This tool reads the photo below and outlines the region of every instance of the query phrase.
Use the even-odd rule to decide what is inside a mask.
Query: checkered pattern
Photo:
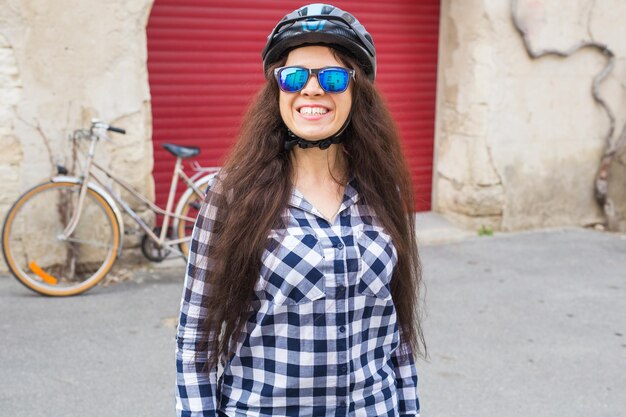
[[[411,356],[399,357],[399,334],[395,310],[388,285],[397,259],[396,250],[368,206],[358,203],[358,194],[353,184],[348,184],[337,219],[331,225],[295,188],[285,215],[286,229],[272,231],[263,255],[261,272],[253,294],[254,311],[236,345],[236,354],[230,359],[222,358],[218,376],[218,367],[207,372],[202,369],[208,354],[199,350],[198,342],[208,337],[199,326],[206,313],[203,302],[210,289],[204,279],[212,266],[205,254],[215,218],[215,208],[205,204],[201,209],[194,231],[182,300],[176,350],[177,378],[176,410],[179,416],[419,416],[416,367]]]

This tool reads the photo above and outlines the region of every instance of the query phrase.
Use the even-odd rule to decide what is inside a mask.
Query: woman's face
[[[281,117],[288,128],[299,137],[309,140],[318,140],[326,138],[338,132],[348,117],[352,103],[352,81],[344,93],[327,93],[320,86],[316,76],[311,74],[307,83],[303,89],[294,93],[287,93],[280,90],[279,103]],[[292,50],[288,55],[285,66],[291,66],[296,65],[311,69],[316,69],[331,66],[346,66],[337,60],[329,48],[322,46],[307,46]]]

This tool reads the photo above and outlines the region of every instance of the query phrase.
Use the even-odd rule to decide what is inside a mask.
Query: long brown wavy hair
[[[207,367],[214,367],[222,354],[231,355],[247,319],[252,315],[251,302],[254,286],[259,276],[262,255],[270,229],[282,227],[282,217],[291,195],[293,166],[288,152],[283,149],[286,131],[280,115],[278,100],[279,89],[272,75],[274,68],[284,64],[284,59],[268,69],[268,80],[257,94],[244,117],[238,140],[224,164],[216,192],[210,192],[206,197],[213,206],[217,207],[217,220],[214,227],[208,253],[212,267],[209,278],[212,287],[206,303],[208,314],[202,326],[208,336],[205,347],[210,351]],[[416,242],[414,214],[414,194],[409,172],[401,148],[398,130],[379,93],[353,59],[344,53],[333,50],[336,58],[346,66],[356,70],[353,88],[353,112],[351,122],[344,132],[345,138],[342,145],[350,175],[355,179],[360,198],[359,204],[366,204],[374,210],[383,226],[390,235],[399,257],[389,285],[396,309],[400,332],[400,357],[407,359],[410,347],[413,355],[426,356],[426,349],[420,321],[419,291],[421,286],[421,269]]]

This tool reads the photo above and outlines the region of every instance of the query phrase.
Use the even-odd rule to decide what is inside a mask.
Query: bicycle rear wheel
[[[178,239],[187,239],[184,241],[179,244],[179,248],[187,259],[189,255],[189,247],[191,243],[190,239],[192,234],[196,219],[204,197],[199,196],[194,192],[188,196],[186,200],[182,205],[180,211],[175,214],[186,217],[188,219],[179,219],[175,224],[175,232]]]
[[[41,294],[52,296],[67,296],[82,293],[97,284],[107,273],[114,263],[120,243],[119,224],[113,210],[104,198],[92,189],[87,191],[77,226],[70,236],[65,237],[64,231],[78,205],[78,201],[81,185],[70,182],[50,182],[35,187],[20,197],[9,211],[5,220],[2,233],[3,254],[11,272],[26,287]]]

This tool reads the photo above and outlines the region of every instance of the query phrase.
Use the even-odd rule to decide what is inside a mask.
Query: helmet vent
[[[342,16],[343,19],[350,24],[352,24],[354,23],[356,19],[352,15],[348,13],[344,13]]]
[[[266,77],[268,68],[295,48],[306,45],[323,45],[344,51],[354,58],[370,80],[374,81],[376,77],[376,52],[372,37],[361,23],[351,14],[331,5],[319,3],[304,6],[288,14],[277,24],[268,37],[266,44],[261,54]]]

